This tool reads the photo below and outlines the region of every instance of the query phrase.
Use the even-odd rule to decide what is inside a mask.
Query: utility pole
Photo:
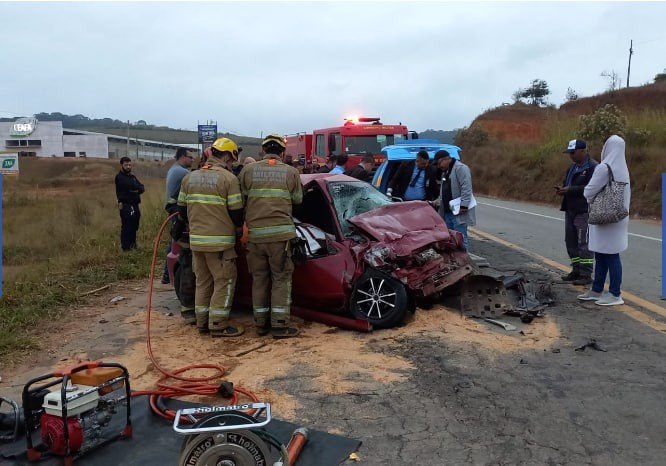
[[[130,131],[130,122],[128,119],[127,124],[127,133],[126,152],[126,156],[129,157],[129,149]]]
[[[629,56],[628,65],[627,78],[626,85],[627,89],[629,87],[630,79],[631,62],[631,58],[633,54],[633,40],[631,40],[630,43]]]

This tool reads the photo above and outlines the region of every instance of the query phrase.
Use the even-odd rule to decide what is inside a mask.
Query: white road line
[[[562,222],[564,222],[564,219],[537,213],[516,209],[506,207],[488,203],[484,202],[478,202],[478,204],[489,206],[510,211],[531,215],[539,217],[546,218]],[[628,235],[640,238],[660,242],[662,242],[662,239],[633,233],[629,232]]]

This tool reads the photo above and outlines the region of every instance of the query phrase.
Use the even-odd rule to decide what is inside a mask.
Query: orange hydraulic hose
[[[294,466],[299,456],[308,440],[308,430],[305,428],[299,428],[294,431],[290,441],[287,447],[287,449],[289,460],[289,465]]]
[[[219,381],[224,375],[226,370],[221,364],[209,363],[190,364],[171,371],[164,368],[159,364],[152,350],[150,329],[151,323],[151,313],[154,275],[159,245],[163,233],[170,220],[178,214],[174,212],[162,224],[154,241],[149,280],[148,298],[146,312],[146,341],[148,355],[155,368],[164,375],[157,382],[157,389],[153,390],[133,391],[131,396],[150,395],[150,406],[157,415],[169,420],[174,420],[176,411],[167,409],[163,410],[158,406],[158,398],[173,398],[178,396],[195,395],[214,395],[218,393],[219,383],[214,383],[215,379]],[[257,396],[249,390],[235,385],[233,394],[228,404],[235,404],[239,401],[237,393],[241,393],[253,401],[258,401]],[[212,375],[204,377],[186,377],[181,374],[194,369],[210,369],[214,371]],[[179,382],[167,383],[170,378]],[[189,419],[182,418],[181,422],[190,422]]]

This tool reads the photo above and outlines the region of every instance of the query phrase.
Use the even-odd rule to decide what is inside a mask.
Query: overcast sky
[[[0,117],[57,111],[97,118],[105,117],[194,129],[198,120],[217,119],[219,129],[251,136],[274,131],[289,133],[340,124],[345,115],[378,116],[386,123],[404,123],[411,129],[451,129],[469,125],[474,117],[486,109],[511,101],[512,93],[535,78],[546,79],[552,91],[550,102],[560,105],[569,86],[583,97],[604,91],[609,81],[599,73],[616,69],[625,83],[630,38],[634,40],[631,85],[649,82],[666,67],[666,3],[306,3],[302,2],[238,3],[153,3],[0,3],[2,30],[0,61]]]

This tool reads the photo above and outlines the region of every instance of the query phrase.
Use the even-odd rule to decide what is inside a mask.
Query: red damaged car
[[[307,261],[295,267],[292,289],[293,314],[308,318],[308,310],[313,315],[322,313],[367,320],[375,328],[393,327],[403,320],[407,311],[415,309],[417,300],[430,296],[457,282],[472,272],[471,261],[462,244],[462,238],[458,233],[448,230],[443,220],[428,203],[420,201],[394,202],[369,184],[344,175],[311,174],[300,176],[305,191],[302,204],[294,207],[293,214],[299,236],[307,242]],[[239,244],[238,277],[235,299],[235,307],[251,308],[251,277],[248,271],[243,246]],[[168,261],[173,284],[180,280],[176,247]]]

